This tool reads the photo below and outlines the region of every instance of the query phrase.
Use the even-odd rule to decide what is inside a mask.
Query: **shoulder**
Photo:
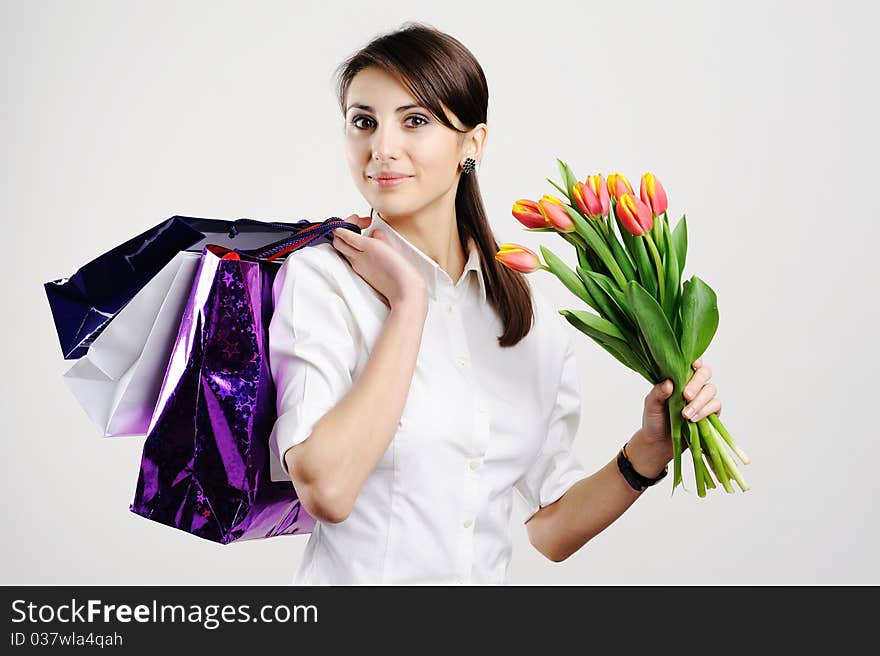
[[[281,265],[281,270],[285,272],[292,271],[308,271],[325,278],[332,279],[344,272],[348,267],[343,255],[329,242],[322,241],[314,245],[302,248],[289,254]]]
[[[275,288],[298,286],[302,284],[319,287],[323,289],[339,291],[341,279],[350,275],[349,271],[350,267],[340,252],[335,249],[331,243],[322,241],[315,245],[302,248],[289,254],[281,264],[276,276]],[[290,285],[286,284],[289,280]]]

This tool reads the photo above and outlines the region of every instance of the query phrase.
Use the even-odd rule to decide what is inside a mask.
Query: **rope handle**
[[[341,227],[360,233],[360,226],[343,220],[339,217],[331,217],[321,222],[311,222],[305,219],[294,224],[261,222],[250,219],[238,219],[229,228],[230,237],[234,237],[238,232],[235,224],[244,223],[275,227],[287,230],[294,230],[295,234],[264,246],[252,249],[230,249],[239,254],[272,262],[290,253],[318,242],[334,230]]]

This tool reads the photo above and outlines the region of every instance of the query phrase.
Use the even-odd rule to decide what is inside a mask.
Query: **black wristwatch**
[[[624,444],[617,457],[617,464],[622,474],[632,488],[637,491],[641,491],[648,487],[655,484],[665,477],[668,473],[668,465],[664,469],[655,479],[648,478],[638,473],[634,468],[625,451],[626,444]]]

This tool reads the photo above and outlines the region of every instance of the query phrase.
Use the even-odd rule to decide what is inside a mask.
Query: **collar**
[[[391,225],[374,212],[371,224],[360,232],[367,237],[376,227],[382,227],[394,248],[408,259],[424,277],[428,287],[429,294],[433,300],[437,300],[437,290],[440,283],[441,276],[446,276],[447,280],[451,280],[448,274],[432,259],[403,236]],[[480,265],[479,251],[474,240],[471,236],[468,241],[468,257],[461,277],[466,277],[469,271],[474,271],[479,283],[481,300],[484,304],[486,300],[486,290],[484,277]]]

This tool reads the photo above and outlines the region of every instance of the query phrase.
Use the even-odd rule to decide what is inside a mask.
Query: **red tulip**
[[[653,226],[653,217],[651,213],[651,209],[644,203],[632,194],[622,194],[618,200],[617,209],[617,215],[621,222],[628,231],[635,236],[640,236],[646,232],[651,230]]]
[[[530,228],[547,227],[547,221],[538,209],[538,204],[534,201],[526,199],[522,199],[517,201],[513,204],[512,211],[513,216],[522,223],[525,227]]]
[[[646,173],[641,177],[640,191],[640,195],[642,202],[649,206],[654,216],[662,215],[666,210],[668,205],[666,193],[660,181],[651,173]]]
[[[607,186],[609,194],[618,202],[623,194],[635,194],[629,182],[625,176],[616,172],[608,177]]]
[[[511,269],[523,273],[530,273],[536,270],[542,266],[536,253],[525,247],[517,244],[509,243],[504,243],[500,245],[500,250],[495,254],[495,259]]]
[[[557,231],[567,233],[575,231],[575,226],[570,216],[563,206],[563,202],[559,199],[546,193],[538,202],[538,208],[545,220],[547,225],[554,227]]]
[[[572,189],[572,193],[578,206],[583,213],[591,218],[599,218],[609,213],[609,196],[603,176],[599,174],[597,175],[588,176],[586,183],[577,182]]]

